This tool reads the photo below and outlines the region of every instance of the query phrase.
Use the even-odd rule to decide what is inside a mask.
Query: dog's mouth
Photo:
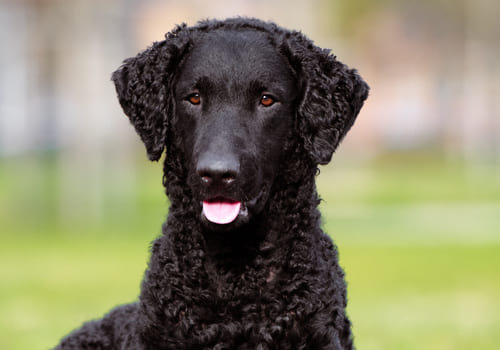
[[[203,207],[202,211],[205,218],[210,222],[221,225],[228,224],[236,220],[242,210],[242,203],[240,201],[236,201],[229,199],[219,197],[212,199],[203,201],[202,206]],[[246,206],[243,207],[246,211]]]
[[[259,207],[260,207],[259,203],[263,197],[266,191],[262,191],[257,196],[250,200],[244,202],[231,198],[218,196],[213,198],[206,199],[202,201],[202,218],[212,225],[215,224],[214,228],[217,227],[221,228],[228,226],[234,226],[233,223],[243,224],[248,222],[250,218],[250,212],[255,213],[260,211]]]

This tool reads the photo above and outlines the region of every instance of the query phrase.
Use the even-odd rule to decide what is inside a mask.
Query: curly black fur
[[[166,39],[156,43],[136,57],[127,59],[112,76],[121,106],[145,144],[150,159],[157,161],[165,150],[164,183],[171,205],[162,235],[153,243],[150,263],[143,280],[139,302],[117,308],[100,320],[90,322],[63,339],[57,349],[353,349],[350,322],[346,315],[346,289],[343,270],[339,267],[336,247],[320,227],[319,199],[314,185],[318,164],[328,164],[335,149],[352,125],[368,94],[368,87],[356,72],[338,61],[328,50],[320,49],[300,33],[283,29],[274,24],[252,19],[236,18],[223,21],[202,21],[195,27],[180,26],[166,35]],[[298,92],[292,132],[283,146],[278,173],[269,192],[264,211],[229,235],[224,232],[208,234],[200,221],[199,202],[195,200],[189,182],[189,166],[182,148],[183,141],[176,128],[179,122],[173,95],[179,69],[193,48],[207,34],[216,31],[256,31],[264,35],[288,62],[295,75]]]

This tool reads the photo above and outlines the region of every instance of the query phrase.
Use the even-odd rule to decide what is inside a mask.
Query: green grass
[[[349,313],[353,322],[358,349],[494,349],[500,329],[500,281],[497,276],[500,269],[500,245],[463,245],[443,244],[431,246],[419,245],[359,245],[340,246],[341,262],[345,269],[349,286]],[[1,332],[0,349],[46,349],[55,344],[59,338],[86,320],[100,316],[115,305],[135,300],[138,294],[141,276],[146,266],[149,237],[141,239],[127,239],[77,236],[53,239],[37,238],[22,239],[14,237],[4,238],[0,252],[2,259],[0,270],[2,285],[0,296],[0,328]]]
[[[325,228],[337,243],[348,283],[349,313],[352,320],[356,344],[359,349],[496,349],[500,332],[500,185],[497,169],[492,168],[468,168],[460,163],[434,158],[394,156],[362,164],[351,164],[341,158],[331,167],[324,168],[318,179],[319,192],[324,199],[321,205]],[[68,171],[56,157],[0,161],[0,350],[48,349],[56,344],[59,339],[84,321],[101,316],[113,306],[135,300],[139,292],[141,278],[147,263],[149,244],[160,231],[167,205],[161,190],[161,166],[144,162],[126,172],[107,166],[89,178],[84,166],[71,173],[71,180],[64,176]]]
[[[396,245],[386,246],[374,245],[341,247],[341,259],[346,272],[349,285],[349,312],[353,322],[353,329],[358,349],[495,349],[500,329],[500,302],[498,298],[500,287],[498,276],[500,269],[500,245],[463,245],[445,244],[432,246],[412,245]]]
[[[46,349],[56,345],[60,337],[86,320],[98,317],[117,304],[133,301],[138,295],[141,277],[147,263],[148,238],[141,240],[100,237],[70,236],[66,237],[3,237],[0,251],[2,263],[0,267],[2,286],[0,293],[0,308],[2,312],[0,319],[0,349]]]

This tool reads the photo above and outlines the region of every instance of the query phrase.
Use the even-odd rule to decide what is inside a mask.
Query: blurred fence
[[[121,176],[113,181],[126,187],[137,172],[136,160],[129,153],[145,151],[119,108],[110,76],[126,57],[132,56],[155,41],[163,39],[163,34],[184,21],[191,25],[203,18],[222,18],[240,15],[272,20],[286,27],[301,30],[320,46],[331,48],[340,60],[357,69],[371,86],[371,94],[355,125],[336,156],[347,156],[361,163],[386,152],[429,152],[465,162],[467,168],[473,171],[484,164],[500,173],[500,79],[499,42],[500,24],[495,15],[496,0],[398,1],[394,0],[335,2],[326,0],[300,1],[251,1],[237,0],[230,2],[193,0],[183,1],[95,0],[0,0],[0,150],[0,174],[9,172],[10,179],[28,175],[34,177],[50,167],[47,180],[58,207],[56,216],[71,219],[67,208],[77,208],[82,199],[78,213],[86,213],[98,220],[102,215],[104,187],[110,187],[110,171]],[[24,193],[33,199],[33,187],[47,185],[42,178],[30,178],[11,187],[13,193]],[[45,166],[45,159],[12,168],[10,160],[50,153],[53,165]],[[39,185],[24,186],[28,182]],[[158,188],[162,178],[158,175]]]
[[[2,1],[0,5],[0,44],[3,49],[0,58],[0,155],[5,156],[43,150],[68,150],[82,154],[115,151],[130,143],[131,131],[121,115],[109,77],[123,59],[146,47],[153,41],[162,39],[164,33],[183,21],[193,24],[200,18],[242,15],[255,16],[276,21],[285,26],[302,30],[322,46],[331,47],[340,59],[359,69],[372,88],[371,96],[347,142],[347,149],[375,153],[387,150],[432,149],[468,157],[500,158],[500,103],[496,97],[500,94],[499,31],[500,25],[492,11],[496,4],[494,0],[432,1],[384,1],[375,3],[359,0],[345,4],[320,0],[307,2],[273,1],[233,1],[229,7],[225,1],[133,1],[40,0]]]

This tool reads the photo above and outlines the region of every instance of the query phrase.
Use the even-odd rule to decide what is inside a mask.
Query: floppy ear
[[[357,73],[355,69],[351,69],[337,60],[335,56],[331,55],[329,50],[322,49],[316,46],[308,39],[298,32],[294,32],[289,35],[281,49],[289,58],[290,64],[294,67],[298,75],[302,90],[302,98],[298,106],[297,121],[298,133],[302,136],[305,148],[316,164],[327,164],[331,159],[333,153],[354,122],[368,95],[369,87]]]
[[[144,143],[150,160],[158,160],[166,146],[167,131],[169,126],[169,118],[172,108],[171,84],[178,64],[186,45],[181,42],[177,35],[185,26],[179,26],[173,32],[166,35],[166,40],[154,43],[151,47],[131,58],[126,59],[121,67],[112,74],[112,81],[114,82],[119,101],[124,112],[127,116]]]

